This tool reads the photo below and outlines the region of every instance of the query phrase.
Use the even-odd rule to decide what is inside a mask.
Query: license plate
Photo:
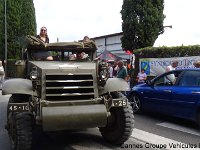
[[[127,106],[127,100],[113,100],[113,105],[114,107],[118,107]]]
[[[22,112],[29,111],[29,107],[28,103],[9,103],[8,105],[9,111],[16,112]]]

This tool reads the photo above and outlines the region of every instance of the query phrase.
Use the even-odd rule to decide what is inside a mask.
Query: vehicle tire
[[[13,102],[13,98],[12,95],[9,99],[8,104]],[[7,118],[8,120],[9,112],[9,105],[7,105]]]
[[[127,103],[129,104],[125,107],[114,107],[110,109],[111,117],[112,117],[112,121],[108,123],[106,127],[102,127],[101,126],[100,131],[104,139],[111,143],[116,145],[120,145],[127,141],[131,134],[133,129],[134,123],[134,118],[132,109],[130,105],[130,103]],[[114,99],[115,98],[124,97],[123,95],[119,93],[120,94],[113,93],[115,94],[112,94]],[[113,96],[118,96],[116,97]]]
[[[32,117],[30,113],[28,112],[23,112],[21,113],[13,113],[13,114],[8,116],[8,132],[11,144],[11,149],[14,150],[31,150],[32,140]]]
[[[133,112],[134,113],[140,113],[142,109],[141,101],[140,97],[136,94],[135,93],[131,95],[129,99],[129,101],[131,105]]]

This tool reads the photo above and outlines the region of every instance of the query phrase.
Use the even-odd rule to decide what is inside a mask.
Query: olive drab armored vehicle
[[[120,92],[130,90],[127,82],[122,79],[114,78],[107,78],[107,68],[106,64],[100,62],[100,60],[96,59],[96,46],[94,42],[65,42],[45,44],[40,40],[32,36],[27,36],[27,45],[24,54],[24,59],[16,62],[17,67],[16,72],[17,78],[10,79],[5,81],[2,86],[2,95],[10,94],[11,96],[8,103],[7,112],[7,122],[6,126],[12,145],[12,149],[19,150],[26,150],[31,149],[33,129],[37,126],[42,127],[43,131],[57,131],[98,127],[104,139],[113,144],[121,145],[129,138],[133,129],[133,113],[127,98]],[[45,60],[50,55],[54,60]]]

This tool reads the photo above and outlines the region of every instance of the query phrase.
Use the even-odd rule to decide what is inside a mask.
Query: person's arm
[[[116,71],[120,70],[119,69],[118,65],[113,69]]]
[[[169,66],[166,67],[166,72],[169,72],[170,70]]]
[[[140,71],[137,76],[137,80],[136,78],[137,82],[141,82],[140,81],[141,76]]]
[[[148,79],[147,78],[147,74],[145,72],[144,74],[144,80]]]
[[[125,78],[123,79],[126,81],[128,81],[128,76],[127,69],[124,67]]]
[[[53,57],[51,56],[49,56],[45,59],[48,60],[53,60]]]
[[[128,81],[128,76],[125,76],[124,79],[126,81]]]

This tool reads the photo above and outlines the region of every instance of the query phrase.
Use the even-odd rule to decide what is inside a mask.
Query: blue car
[[[131,91],[128,93],[127,97],[129,100],[133,109],[134,113],[137,113],[143,111],[148,111],[157,112],[165,114],[194,121],[200,125],[200,69],[182,69],[180,70],[176,70],[165,73],[151,80],[147,80],[146,83],[137,85],[133,87]]]

